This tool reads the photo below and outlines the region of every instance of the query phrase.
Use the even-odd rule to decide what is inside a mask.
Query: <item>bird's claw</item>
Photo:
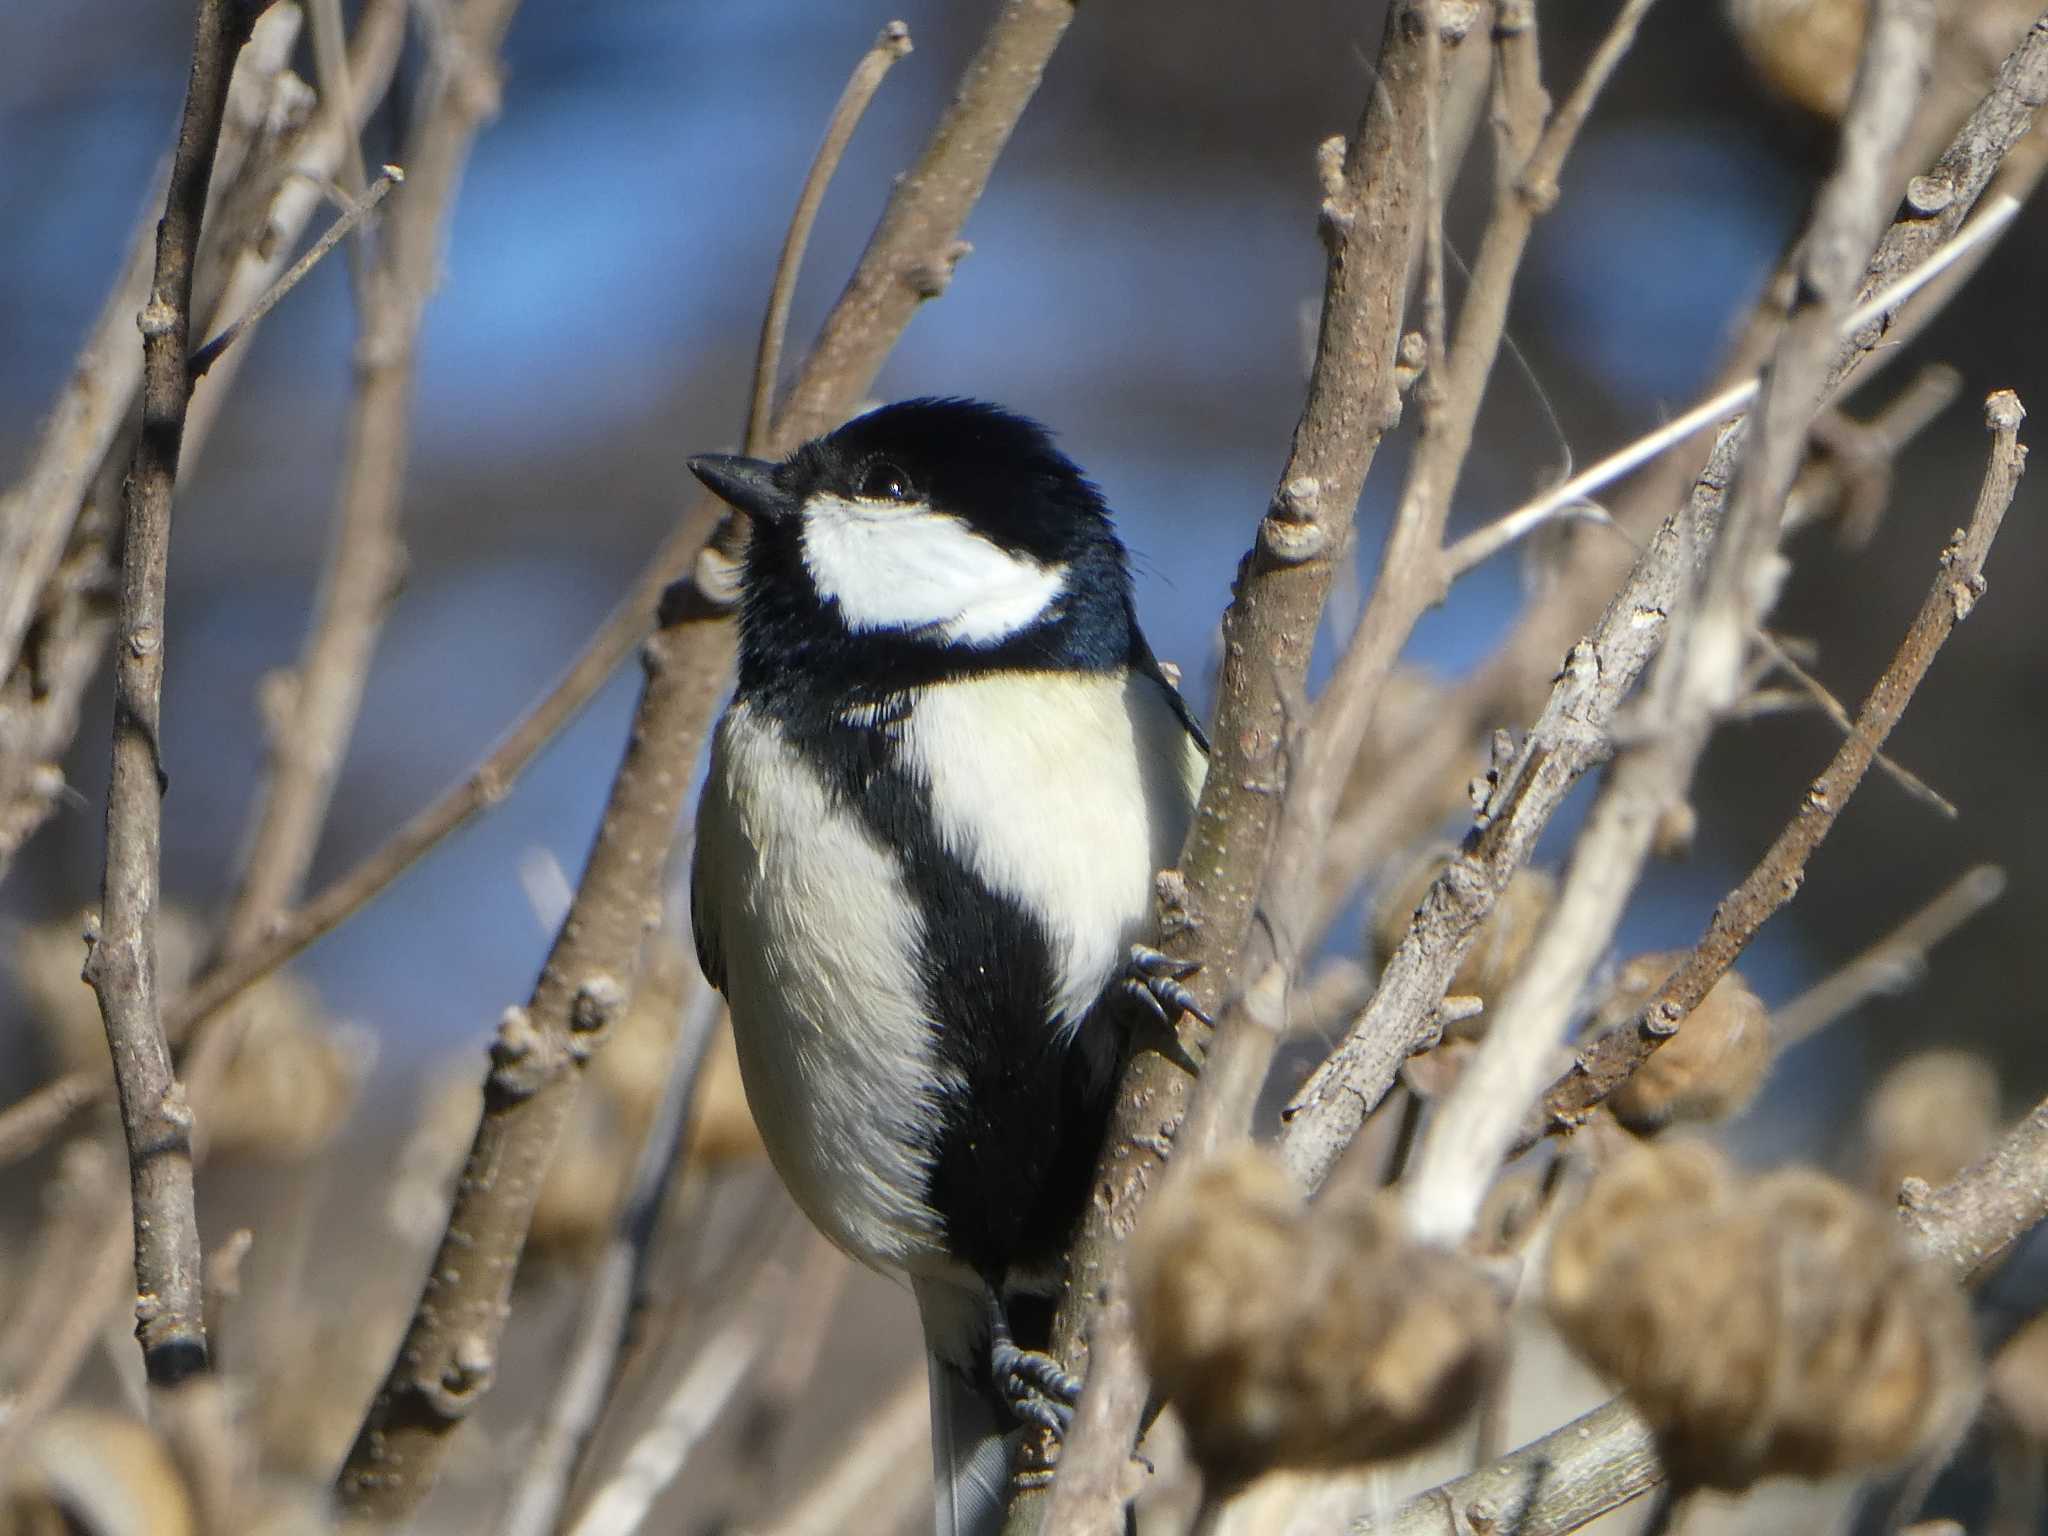
[[[996,1387],[1008,1409],[1022,1422],[1040,1427],[1063,1440],[1070,1428],[1083,1383],[1047,1353],[1021,1349],[1002,1332],[991,1346],[991,1367]]]
[[[1213,1027],[1213,1021],[1183,982],[1200,969],[1199,963],[1178,960],[1144,944],[1132,944],[1120,987],[1147,1010],[1165,1027],[1172,1028],[1183,1013]]]

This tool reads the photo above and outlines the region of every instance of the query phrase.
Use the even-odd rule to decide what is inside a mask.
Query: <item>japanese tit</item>
[[[713,454],[690,459],[692,472],[753,522],[742,574],[737,690],[717,728],[697,820],[692,920],[702,970],[729,1002],[747,1095],[774,1164],[797,1202],[829,1239],[866,1264],[907,1277],[918,1304],[930,1362],[940,1536],[993,1529],[1009,1486],[1006,1432],[1014,1421],[1063,1423],[1077,1385],[1047,1357],[1016,1347],[1012,1310],[1057,1288],[1057,1266],[1087,1191],[1114,1086],[1120,1000],[1134,996],[1165,1016],[1194,1006],[1180,970],[1141,946],[1157,872],[1177,860],[1204,772],[1207,742],[1136,625],[1127,557],[1099,492],[1038,425],[989,404],[924,398],[873,410],[775,463]]]

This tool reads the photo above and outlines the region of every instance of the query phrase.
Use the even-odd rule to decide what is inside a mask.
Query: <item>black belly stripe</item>
[[[901,710],[870,713],[853,725],[844,715],[794,708],[786,697],[770,705],[798,750],[823,767],[828,784],[899,860],[909,896],[927,916],[922,969],[937,1064],[960,1088],[945,1095],[929,1151],[934,1161],[926,1199],[943,1223],[949,1251],[996,1283],[1015,1268],[1043,1268],[1060,1253],[1081,1206],[1103,1131],[1112,1083],[1113,1041],[1104,1030],[1059,1030],[1053,1003],[1057,988],[1052,938],[1034,913],[1010,895],[994,890],[938,839],[927,785],[905,766],[898,744]]]

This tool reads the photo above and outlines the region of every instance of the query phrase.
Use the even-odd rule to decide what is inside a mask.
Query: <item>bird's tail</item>
[[[916,1290],[927,1349],[933,1445],[935,1536],[995,1536],[1002,1524],[1010,1488],[1011,1451],[1004,1412],[984,1383],[985,1369],[976,1358],[983,1346],[974,1342],[979,1332],[972,1308],[948,1288],[920,1286]]]

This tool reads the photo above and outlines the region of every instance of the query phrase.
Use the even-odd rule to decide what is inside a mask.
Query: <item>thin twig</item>
[[[1756,375],[1724,389],[1660,427],[1641,436],[1548,491],[1461,539],[1445,556],[1454,575],[1467,571],[1550,519],[1624,477],[1694,435],[1747,409],[1761,388],[1761,377]],[[2021,209],[2018,199],[2003,195],[1951,243],[1941,248],[1924,264],[1883,286],[1846,316],[1839,328],[1847,339],[1900,307],[1950,268],[2002,234]]]
[[[215,360],[249,327],[261,321],[333,248],[378,207],[393,188],[405,180],[404,171],[397,165],[385,165],[374,183],[338,215],[312,247],[297,260],[248,311],[199,348],[190,359],[189,369],[194,382],[205,376]]]
[[[1926,970],[1928,952],[2001,897],[2007,886],[2006,873],[1995,865],[1979,865],[1968,871],[1863,953],[1772,1013],[1773,1050],[1782,1052],[1813,1036],[1872,996],[1898,991]]]
[[[791,1286],[787,1273],[778,1266],[759,1277],[737,1310],[704,1344],[687,1371],[677,1380],[654,1419],[627,1452],[620,1465],[567,1530],[567,1536],[631,1536],[641,1529],[656,1500],[673,1482],[696,1447],[717,1422],[769,1341],[774,1318],[786,1303]]]
[[[888,22],[856,66],[842,92],[802,187],[778,257],[757,351],[749,411],[743,439],[746,453],[758,456],[768,451],[774,398],[791,304],[802,262],[824,194],[841,161],[852,136],[890,67],[913,50],[908,26],[899,20]]]
[[[1868,421],[1856,421],[1839,412],[1828,412],[1816,425],[1816,440],[1825,451],[1804,468],[1787,503],[1786,527],[1788,537],[1817,518],[1838,512],[1838,541],[1847,548],[1863,548],[1874,531],[1889,495],[1892,466],[1901,452],[1959,397],[1963,382],[1961,373],[1947,364],[1931,363],[1922,368],[1905,388]]]
[[[1900,1217],[1923,1244],[1967,1282],[1979,1281],[2023,1237],[2048,1217],[2048,1100],[2036,1106],[1985,1158],[1940,1188],[1929,1188],[1924,1181],[1907,1178],[1899,1193]]]
[[[662,861],[650,851],[666,847],[731,663],[730,594],[682,582],[664,604],[661,627],[645,647],[646,675],[627,750],[574,900],[529,1004],[507,1010],[493,1053],[484,1111],[437,1256],[405,1338],[339,1477],[339,1502],[353,1516],[394,1520],[410,1512],[433,1486],[450,1437],[489,1383],[506,1319],[512,1273],[531,1218],[534,1197],[571,1105],[581,1063],[631,996],[644,914],[655,909]],[[778,422],[777,443],[797,442],[843,414],[867,387],[917,305],[943,289],[960,230],[1073,14],[1072,0],[1012,0],[1002,9],[916,167],[899,182],[859,267],[827,322]],[[701,544],[714,522],[700,502],[695,537]]]
[[[594,1266],[574,1339],[559,1375],[559,1382],[498,1526],[501,1536],[546,1536],[557,1528],[572,1478],[614,1382],[634,1297],[640,1290],[658,1215],[664,1205],[688,1125],[696,1081],[721,1012],[717,993],[699,979],[686,1007],[663,1089],[609,1243]]]
[[[57,568],[89,489],[121,432],[143,384],[143,357],[133,338],[134,318],[149,296],[155,257],[155,218],[139,229],[121,272],[41,432],[24,478],[14,493],[0,501],[0,678],[13,672],[38,603]],[[241,62],[235,89],[260,106],[255,112],[226,111],[216,138],[207,194],[214,205],[255,146],[274,84],[286,73],[298,29],[296,10],[282,7],[257,30],[258,43]],[[162,207],[166,194],[166,169],[146,195],[151,207]]]
[[[837,1536],[853,1530],[886,1531],[897,1529],[899,1522],[886,1507],[892,1498],[921,1497],[928,1426],[928,1388],[922,1368],[910,1374],[862,1420],[837,1457],[825,1466],[795,1502],[758,1531],[758,1536]]]
[[[1499,140],[1496,196],[1446,366],[1441,409],[1427,413],[1373,596],[1319,703],[1310,737],[1308,765],[1297,792],[1306,798],[1303,837],[1318,840],[1330,823],[1388,673],[1418,618],[1443,598],[1451,575],[1441,550],[1443,532],[1464,463],[1469,455],[1482,399],[1503,342],[1514,283],[1538,218],[1556,202],[1559,177],[1592,105],[1625,55],[1652,0],[1626,0],[1568,99],[1552,114],[1538,71],[1534,5],[1518,1],[1500,6],[1496,20]]]
[[[63,763],[78,729],[83,696],[97,672],[114,624],[120,488],[138,426],[143,357],[132,330],[152,279],[155,213],[136,233],[121,277],[47,420],[22,482],[0,498],[0,877],[22,844],[65,802]],[[253,242],[264,212],[247,193],[267,181],[283,147],[300,138],[302,88],[288,67],[300,26],[297,6],[280,3],[263,15],[235,66],[195,268],[193,323],[220,311],[211,280],[232,252]],[[205,434],[204,396],[189,403],[181,465]],[[146,200],[161,208],[169,157]],[[288,242],[299,226],[280,219],[275,229]]]
[[[78,1070],[59,1075],[0,1112],[0,1169],[34,1152],[47,1143],[76,1111],[98,1101],[108,1088],[107,1074],[96,1070]]]
[[[172,1069],[156,985],[156,921],[160,879],[163,780],[160,711],[165,646],[165,593],[173,492],[189,392],[187,372],[193,269],[234,63],[259,11],[237,0],[201,0],[192,67],[157,247],[155,276],[141,319],[144,357],[143,424],[124,489],[122,581],[101,913],[84,968],[105,1020],[130,1162],[137,1287],[137,1332],[151,1385],[169,1388],[206,1367],[202,1272],[190,1157],[191,1112]]]
[[[1800,688],[1795,697],[1811,700],[1845,734],[1853,729],[1853,722],[1846,709],[1828,688],[1793,656],[1778,639],[1767,630],[1758,630],[1756,640],[1775,665],[1789,675]],[[1880,751],[1874,759],[1874,765],[1909,795],[1927,805],[1948,821],[1957,819],[1960,813],[1956,806],[1918,776]]]
[[[2025,410],[2011,391],[1998,391],[1986,400],[1986,420],[1995,437],[1990,460],[1968,527],[1943,552],[1937,577],[1892,661],[1871,690],[1846,741],[1804,794],[1794,815],[1740,886],[1719,904],[1705,933],[1630,1026],[1610,1032],[1582,1050],[1569,1072],[1551,1087],[1521,1133],[1519,1144],[1529,1144],[1546,1132],[1572,1129],[1621,1086],[1680,1025],[1738,958],[1759,929],[1799,891],[1811,856],[1832,829],[1949,636],[1986,589],[1983,565],[2016,491],[2027,453],[2017,434]]]
[[[36,596],[38,648],[32,664],[19,661],[0,690],[0,875],[18,849],[61,804],[65,786],[61,765],[78,728],[83,701],[112,632],[118,535],[112,515],[132,442],[141,357],[133,345],[82,355],[72,381],[105,431],[58,432],[60,422],[78,423],[70,391],[52,417],[29,480],[57,498],[33,502],[24,494],[0,498],[0,546],[6,546],[16,513],[65,523],[54,572]],[[352,45],[350,73],[361,89],[352,113],[327,106],[308,123],[299,107],[304,87],[286,68],[297,31],[297,6],[277,3],[264,15],[238,62],[195,273],[195,326],[202,311],[213,326],[242,311],[284,266],[342,152],[342,141],[387,89],[400,48],[406,0],[366,0]],[[190,396],[180,461],[180,474],[191,472],[246,347],[226,354]],[[108,311],[124,331],[144,299],[151,260],[154,219],[134,245],[140,284],[132,294],[117,294]],[[29,580],[33,556],[17,567],[0,558],[0,607],[10,578]],[[76,486],[82,505],[64,503],[65,490]],[[230,186],[221,185],[231,162],[241,166]]]

